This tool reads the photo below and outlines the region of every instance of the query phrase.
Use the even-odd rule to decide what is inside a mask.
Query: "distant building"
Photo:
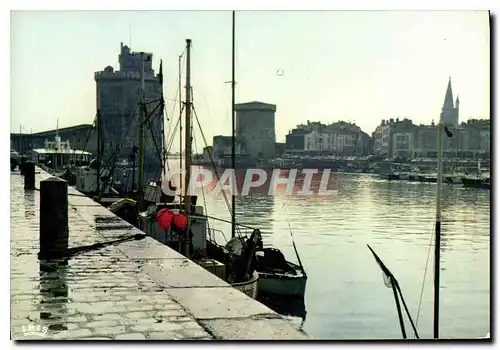
[[[466,122],[462,122],[459,126],[457,135],[456,135],[454,144],[458,145],[457,153],[462,157],[470,157],[479,158],[484,157],[489,158],[491,155],[491,127],[489,119],[470,119]]]
[[[285,143],[278,143],[277,141],[276,146],[276,155],[279,156],[283,155],[283,154],[285,151]]]
[[[357,133],[356,138],[356,155],[360,155],[365,156],[370,154],[371,153],[372,145],[372,141],[370,135],[369,135],[365,132],[361,130]]]
[[[225,136],[219,135],[213,137],[213,144],[212,153],[217,159],[231,157],[232,153],[232,136]],[[241,156],[243,154],[241,144],[236,138],[235,143],[235,156]]]
[[[149,117],[144,127],[145,153],[145,162],[144,167],[145,173],[160,174],[161,164],[161,155],[163,151],[163,110],[158,110],[151,115],[152,110],[159,104],[162,88],[159,75],[155,75],[152,65],[153,54],[147,53],[131,52],[130,48],[121,44],[121,50],[119,56],[120,70],[114,71],[110,65],[103,70],[95,73],[95,78],[97,90],[97,107],[101,113],[101,134],[105,143],[103,159],[107,159],[116,153],[119,159],[128,159],[134,146],[139,146],[139,136],[138,107],[141,85],[140,76],[141,56],[144,62],[145,97]]]
[[[275,119],[276,105],[259,102],[249,102],[235,105],[236,115],[236,137],[242,148],[242,152],[246,153],[251,159],[273,159],[276,155],[276,144]]]
[[[393,149],[392,158],[405,158],[409,159],[419,157],[426,158],[431,157],[435,157],[437,153],[437,127],[433,124],[431,125],[424,125],[416,126],[412,131],[397,132],[393,134]]]
[[[95,154],[97,151],[97,134],[93,124],[82,124],[74,126],[67,127],[28,134],[11,133],[11,149],[14,149],[21,153],[25,153],[38,148],[44,148],[45,140],[54,141],[56,134],[60,136],[62,141],[69,141],[72,149],[84,150]]]
[[[213,146],[207,146],[203,148],[202,160],[205,162],[207,162],[216,161],[214,160],[213,151]]]
[[[449,126],[449,130],[453,136],[444,138],[444,156],[448,158],[489,158],[491,153],[490,120],[484,120],[470,119],[466,123],[462,122],[458,127]],[[438,132],[438,127],[433,123],[430,125],[423,125],[415,126],[414,130],[410,132],[396,132],[393,136],[393,157],[420,158],[437,158]]]
[[[289,153],[299,152],[314,153],[345,156],[358,155],[365,155],[369,153],[370,137],[365,133],[356,124],[341,121],[327,125],[319,122],[312,122],[308,121],[307,124],[303,124],[299,125],[286,136],[286,151]]]
[[[449,80],[441,113],[440,118],[440,122],[452,127],[457,128],[459,123],[459,100],[458,95],[454,104],[453,100],[453,95],[452,91],[451,76]]]
[[[300,153],[304,152],[305,148],[305,136],[309,131],[301,129],[295,128],[290,131],[285,137],[285,148],[287,153]]]
[[[373,154],[390,158],[394,157],[396,152],[406,152],[405,148],[396,150],[394,150],[394,133],[407,133],[413,131],[415,126],[411,120],[406,118],[401,120],[398,118],[391,118],[387,120],[382,120],[381,124],[376,129],[372,134],[373,142]],[[398,139],[398,145],[405,147],[401,142],[403,142],[401,134]]]

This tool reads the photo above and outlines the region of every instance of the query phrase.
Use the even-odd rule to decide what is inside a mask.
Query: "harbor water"
[[[271,196],[267,191],[252,191],[248,196],[237,196],[237,222],[261,228],[266,245],[281,249],[289,260],[296,261],[291,239],[291,232],[308,275],[305,303],[306,317],[300,325],[310,336],[322,339],[402,339],[393,291],[385,286],[381,270],[366,245],[370,245],[398,280],[413,320],[418,320],[417,328],[421,338],[432,338],[433,324],[433,264],[436,184],[385,181],[368,174],[334,174],[336,194],[327,196],[302,196],[280,192]],[[442,185],[442,210],[440,338],[475,338],[485,336],[490,330],[490,191],[466,188],[459,185]],[[204,191],[204,196],[198,197],[198,203],[206,206],[207,214],[229,220],[231,216],[222,193]],[[230,226],[226,223],[211,221],[211,226],[224,231],[227,239],[230,235]],[[405,322],[408,338],[413,338],[409,322]]]

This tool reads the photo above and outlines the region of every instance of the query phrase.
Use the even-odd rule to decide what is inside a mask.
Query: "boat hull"
[[[491,184],[489,180],[490,179],[470,178],[462,178],[461,180],[463,185],[466,187],[476,188],[491,189]]]
[[[384,180],[388,180],[390,181],[397,180],[401,180],[401,178],[399,174],[390,173],[388,174],[379,174],[379,177]]]
[[[452,176],[449,176],[445,177],[445,182],[449,184],[461,184],[462,182],[460,177]]]
[[[256,299],[258,295],[259,289],[260,277],[258,273],[254,271],[251,279],[247,281],[236,283],[231,284],[232,287],[247,295],[248,296],[253,299]]]
[[[259,293],[280,295],[297,296],[304,296],[306,287],[307,278],[298,266],[292,263],[288,262],[286,263],[295,269],[295,274],[287,273],[270,272],[258,271],[260,279],[259,282]]]

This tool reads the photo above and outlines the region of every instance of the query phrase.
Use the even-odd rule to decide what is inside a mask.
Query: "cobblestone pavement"
[[[194,339],[207,340],[213,338],[194,318],[162,288],[141,270],[141,262],[128,257],[115,245],[77,255],[65,263],[53,263],[39,262],[37,255],[39,248],[39,191],[25,191],[23,187],[24,178],[17,173],[11,173],[11,338],[15,340],[42,339],[107,339],[128,340],[151,339],[161,340],[178,339]],[[96,223],[94,212],[103,211],[100,206],[80,197],[78,191],[68,188],[71,198],[69,212],[70,247],[78,247],[112,240],[137,231],[123,226],[123,222],[113,221],[113,215],[109,212],[109,218]],[[39,188],[39,180],[50,176],[42,172],[37,174],[36,188]]]

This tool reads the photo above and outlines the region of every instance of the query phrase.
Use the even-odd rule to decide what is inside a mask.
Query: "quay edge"
[[[170,340],[174,339],[223,340],[307,340],[311,338],[272,310],[231,287],[225,282],[173,250],[149,237],[139,240],[132,240],[82,252],[72,257],[65,263],[47,268],[47,262],[38,261],[40,209],[40,181],[51,176],[37,167],[35,190],[24,190],[23,177],[17,172],[11,172],[11,340],[69,339],[108,340]],[[88,246],[142,233],[101,206],[72,188],[68,186],[69,248]]]

